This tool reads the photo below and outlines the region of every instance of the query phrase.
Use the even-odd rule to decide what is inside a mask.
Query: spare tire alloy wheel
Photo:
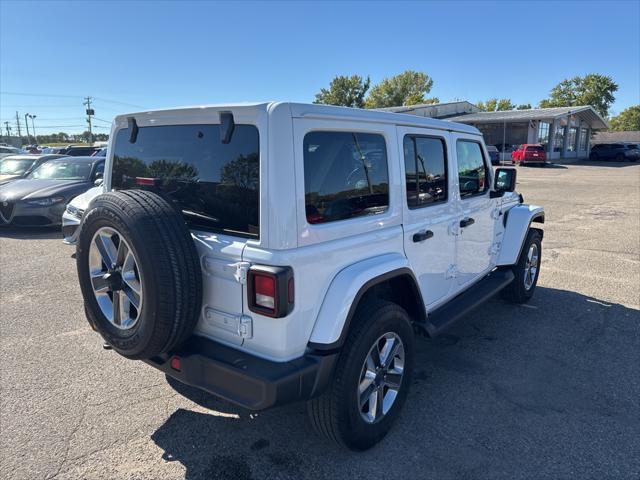
[[[181,213],[162,197],[152,192],[140,190],[124,190],[101,194],[92,203],[92,207],[85,213],[76,249],[76,258],[79,280],[84,300],[87,319],[92,326],[116,352],[130,359],[145,359],[172,351],[191,335],[199,318],[202,305],[202,274],[199,256],[190,232]]]
[[[125,330],[134,327],[140,316],[143,299],[142,281],[136,258],[131,248],[122,235],[114,228],[102,227],[94,234],[89,251],[89,272],[91,279],[91,283],[96,300],[103,314],[112,325],[119,329]]]

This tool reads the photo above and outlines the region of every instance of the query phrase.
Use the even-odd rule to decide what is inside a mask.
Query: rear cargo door
[[[180,210],[197,248],[203,275],[203,300],[200,320],[194,332],[232,345],[241,345],[246,337],[251,335],[250,318],[243,316],[243,298],[245,294],[245,280],[248,264],[242,261],[243,251],[248,241],[259,239],[259,182],[260,140],[257,125],[242,122],[241,114],[237,114],[231,137],[226,138],[219,122],[217,112],[199,113],[197,118],[187,115],[178,118],[185,123],[175,124],[176,118],[139,119],[134,127],[122,128],[116,132],[111,181],[111,189],[145,189],[158,193]]]

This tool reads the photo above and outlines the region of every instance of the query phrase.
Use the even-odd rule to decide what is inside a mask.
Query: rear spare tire
[[[76,248],[77,269],[88,321],[119,354],[132,359],[148,358],[168,351],[180,344],[190,335],[198,320],[202,299],[202,275],[198,255],[193,241],[180,212],[163,198],[155,193],[139,190],[127,190],[102,194],[94,200],[83,221]]]

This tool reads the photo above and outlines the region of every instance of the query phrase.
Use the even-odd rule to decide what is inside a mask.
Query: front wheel
[[[502,292],[502,296],[508,301],[515,303],[525,303],[532,297],[536,287],[538,279],[542,248],[540,231],[535,229],[530,229],[527,236],[517,264],[512,267],[514,278],[513,282],[506,287]]]
[[[349,449],[359,451],[368,449],[383,439],[397,417],[405,401],[411,382],[414,358],[414,334],[407,312],[397,304],[375,300],[359,307],[341,354],[332,383],[321,396],[309,401],[308,409],[311,422],[316,432]]]

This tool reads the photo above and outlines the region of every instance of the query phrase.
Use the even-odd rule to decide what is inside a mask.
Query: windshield
[[[6,159],[6,158],[0,161],[0,175],[21,175],[25,173],[33,163],[33,159]]]
[[[92,163],[85,160],[74,160],[66,159],[53,160],[46,162],[31,173],[27,178],[38,179],[76,180],[88,180],[91,172]]]

